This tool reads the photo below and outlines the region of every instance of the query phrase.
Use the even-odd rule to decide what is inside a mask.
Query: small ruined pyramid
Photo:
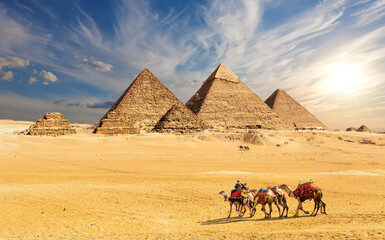
[[[234,73],[223,64],[220,64],[206,80],[201,87],[190,99],[185,105],[200,118],[205,125],[210,128],[252,128],[277,129],[287,129],[290,127],[275,113],[253,92],[245,85],[244,85]]]
[[[356,131],[357,132],[372,132],[367,126],[363,125],[359,127]]]
[[[264,102],[272,109],[283,119],[289,124],[294,127],[298,128],[309,127],[321,127],[326,130],[326,126],[321,122],[313,115],[308,111],[282,89],[278,89]]]
[[[74,134],[76,133],[75,129],[72,128],[68,120],[65,120],[62,114],[58,112],[48,112],[40,119],[27,130],[27,134],[30,135],[59,135]]]
[[[188,133],[195,133],[204,130],[204,125],[198,117],[189,109],[185,105],[181,103],[177,103],[169,109],[165,115],[161,118],[155,126],[153,130],[154,132],[179,133],[183,134]]]
[[[138,133],[142,130],[150,131],[164,114],[175,104],[181,102],[174,94],[153,75],[148,69],[144,69],[136,78],[105,115],[104,115],[95,128],[94,133],[111,134],[133,134]]]

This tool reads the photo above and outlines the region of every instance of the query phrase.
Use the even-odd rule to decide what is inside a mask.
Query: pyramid
[[[272,109],[283,119],[289,124],[294,127],[298,128],[311,127],[321,127],[326,130],[326,126],[321,122],[313,115],[308,111],[282,89],[278,89],[264,102]]]
[[[181,103],[177,103],[170,108],[167,112],[158,122],[154,127],[153,131],[158,132],[175,133],[179,133],[183,134],[188,133],[194,133],[202,131],[204,129],[204,125],[198,117],[189,109],[185,105]]]
[[[345,130],[347,131],[355,131],[358,129],[354,127],[350,127]]]
[[[75,129],[72,128],[68,120],[65,120],[62,114],[57,112],[48,112],[40,119],[27,130],[27,134],[32,135],[59,135],[74,134],[76,133]]]
[[[254,128],[277,129],[287,129],[290,127],[275,113],[253,92],[245,85],[244,85],[234,73],[223,64],[220,64],[206,80],[201,87],[190,99],[185,105],[200,118],[205,125],[210,128]]]
[[[161,117],[176,103],[181,103],[179,99],[164,85],[147,69],[144,69],[136,78],[105,115],[104,115],[95,128],[94,133],[111,134],[129,134],[138,133],[142,130],[148,131],[152,130]]]
[[[356,132],[372,132],[367,126],[363,125],[357,129]]]

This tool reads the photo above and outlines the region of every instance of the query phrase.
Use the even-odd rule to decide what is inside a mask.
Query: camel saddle
[[[297,185],[299,186],[293,192],[293,193],[295,197],[299,197],[301,201],[308,200],[306,199],[311,199],[314,191],[320,190],[320,188],[311,181],[308,182]]]
[[[234,191],[229,198],[230,201],[239,200],[241,197],[241,190],[237,190],[239,191]]]

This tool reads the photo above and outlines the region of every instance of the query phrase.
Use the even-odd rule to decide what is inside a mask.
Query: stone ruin
[[[292,126],[299,129],[311,127],[321,127],[325,130],[327,129],[325,125],[306,109],[295,100],[291,96],[281,89],[277,89],[272,95],[268,97],[265,103],[285,121]]]
[[[256,129],[258,128],[269,129],[294,129],[282,119],[271,109],[252,91],[244,84],[239,79],[234,73],[223,64],[220,64],[206,80],[201,87],[190,99],[186,104],[189,109],[198,116],[207,127],[216,129],[225,128]]]
[[[189,109],[185,105],[181,103],[177,103],[169,109],[165,115],[161,118],[155,126],[153,130],[154,132],[183,134],[190,133],[194,133],[199,132],[204,130],[205,126],[197,116]]]
[[[40,119],[27,130],[27,134],[30,135],[58,135],[75,134],[76,130],[72,128],[68,120],[65,120],[62,114],[58,112],[48,112]]]
[[[94,133],[109,134],[132,134],[139,133],[141,129],[148,132],[153,129],[155,125],[160,119],[171,107],[177,103],[183,104],[176,96],[151,73],[148,69],[144,69],[136,78],[132,83],[103,117],[96,126]]]
[[[345,130],[347,131],[355,131],[358,129],[354,127],[350,127]]]

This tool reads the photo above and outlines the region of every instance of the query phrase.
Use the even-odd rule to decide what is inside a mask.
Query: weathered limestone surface
[[[207,79],[200,88],[190,99],[185,105],[200,118],[205,125],[210,128],[251,128],[278,129],[289,129],[290,127],[274,112],[253,92],[239,80],[238,76],[236,75],[223,64],[220,64],[215,70]]]
[[[181,103],[177,103],[168,110],[166,114],[162,117],[154,127],[153,131],[157,132],[170,133],[179,133],[183,134],[188,133],[195,133],[204,130],[204,125],[198,117],[189,109],[185,105]]]
[[[289,95],[281,89],[277,89],[265,102],[268,106],[290,125],[297,128],[312,127],[321,127],[326,130],[326,126],[307,110]]]
[[[62,114],[57,112],[49,112],[45,114],[43,118],[38,120],[37,122],[28,129],[28,134],[31,135],[58,135],[75,134],[76,130],[72,128],[68,120],[65,120]]]
[[[363,125],[361,126],[359,126],[361,127],[357,129],[356,132],[372,132],[367,126]]]
[[[139,133],[140,130],[151,131],[163,115],[176,103],[181,103],[179,99],[164,85],[148,70],[144,69],[136,78],[132,83],[103,117],[99,122],[93,133],[112,134],[128,134]]]

